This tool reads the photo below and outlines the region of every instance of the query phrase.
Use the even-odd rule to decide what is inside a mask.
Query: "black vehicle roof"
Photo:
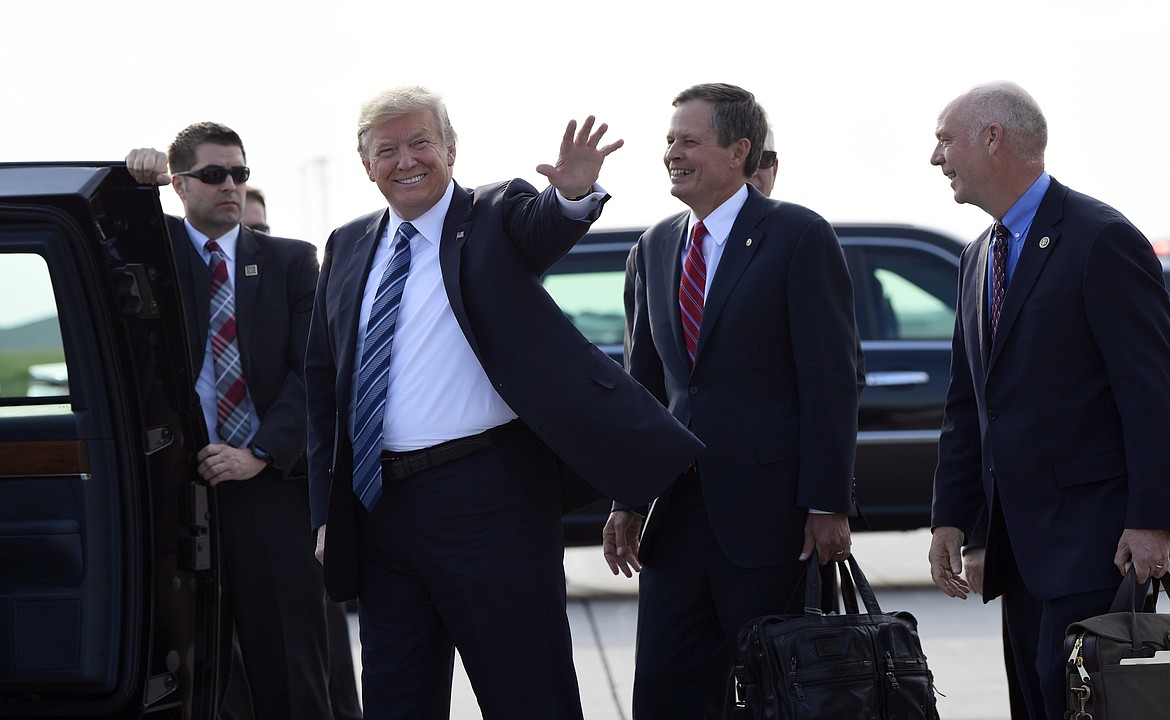
[[[0,163],[0,199],[13,199],[37,196],[79,195],[88,197],[93,194],[104,177],[109,173],[111,163]]]

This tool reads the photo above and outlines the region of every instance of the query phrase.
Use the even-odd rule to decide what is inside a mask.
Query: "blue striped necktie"
[[[404,287],[410,267],[410,241],[418,232],[410,223],[405,222],[400,225],[396,234],[392,257],[380,281],[367,325],[358,377],[355,403],[353,487],[354,492],[368,511],[372,510],[380,498],[382,490],[381,461],[383,431],[389,369],[395,329]]]

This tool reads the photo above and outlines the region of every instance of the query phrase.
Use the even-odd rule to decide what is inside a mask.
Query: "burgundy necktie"
[[[997,221],[994,227],[994,237],[992,245],[993,254],[992,267],[992,292],[990,314],[990,327],[992,339],[994,338],[1001,312],[1006,286],[1006,267],[1007,263],[1009,234],[1006,228],[1001,222]]]
[[[209,327],[217,398],[217,433],[223,441],[234,447],[242,447],[251,429],[245,401],[247,392],[242,372],[242,366],[238,344],[232,287],[228,281],[227,263],[217,242],[211,239],[205,246],[210,255],[211,282],[210,287],[210,302],[211,318]]]
[[[702,221],[695,223],[691,244],[683,262],[683,272],[679,290],[680,311],[688,354],[692,365],[695,360],[700,327],[703,313],[707,271],[702,244],[706,231]]]

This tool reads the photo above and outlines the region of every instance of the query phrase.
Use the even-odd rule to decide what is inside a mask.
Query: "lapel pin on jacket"
[[[249,277],[253,277],[258,275],[258,265],[254,264],[249,264],[245,266],[245,276]]]
[[[746,241],[745,245],[748,247],[752,246],[753,239],[750,237],[746,239]]]
[[[1047,236],[1044,237],[1039,240],[1039,247],[1042,249],[1046,248],[1050,243],[1050,238]]]
[[[458,240],[462,239],[464,236],[464,231],[458,231],[455,239]]]

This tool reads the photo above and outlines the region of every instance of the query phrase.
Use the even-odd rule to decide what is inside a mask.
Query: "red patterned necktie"
[[[707,234],[702,221],[695,223],[691,244],[683,262],[683,272],[679,290],[679,298],[681,317],[689,359],[693,365],[696,357],[697,345],[704,307],[707,268],[702,245],[703,238]]]
[[[245,401],[247,393],[243,376],[238,341],[232,288],[228,280],[227,264],[218,243],[213,240],[207,242],[205,247],[210,255],[211,283],[211,318],[209,326],[217,397],[217,432],[221,439],[234,447],[242,447],[251,429]]]
[[[1006,271],[1009,233],[1006,228],[1001,222],[997,221],[994,227],[992,248],[993,252],[992,267],[992,291],[990,315],[990,327],[992,339],[994,338],[1000,316],[1006,288]]]

